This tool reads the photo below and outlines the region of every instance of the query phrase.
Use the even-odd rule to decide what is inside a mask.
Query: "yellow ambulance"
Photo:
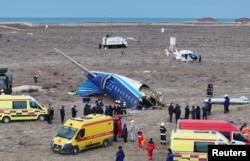
[[[213,130],[186,130],[174,129],[176,130],[172,130],[170,137],[170,147],[172,150],[174,154],[174,161],[203,161],[207,161],[208,144],[209,145],[228,145],[231,143],[230,142],[225,136],[218,132]]]
[[[44,121],[47,115],[48,115],[48,109],[42,106],[32,97],[28,95],[0,95],[0,121],[4,122],[5,123],[9,123],[10,121],[25,120],[39,120]]]
[[[66,154],[72,154],[74,155],[79,153],[80,151],[94,147],[101,146],[106,147],[112,143],[113,139],[113,132],[114,126],[112,117],[100,114],[89,114],[89,115],[81,117],[73,118],[67,120],[59,130],[57,134],[54,138],[52,144],[51,142],[51,147],[53,151]]]

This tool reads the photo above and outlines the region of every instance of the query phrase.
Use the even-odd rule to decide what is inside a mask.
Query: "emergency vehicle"
[[[90,114],[85,116],[74,118],[68,119],[59,130],[56,136],[55,136],[51,145],[52,150],[56,152],[67,154],[73,154],[73,155],[77,154],[81,151],[87,149],[99,146],[108,147],[106,146],[112,145],[111,144],[113,140],[113,132],[114,126],[112,117],[106,115],[100,114]]]
[[[188,161],[197,161],[201,160],[203,161],[207,161],[208,145],[229,145],[230,143],[228,139],[225,136],[218,132],[213,130],[186,130],[174,129],[176,130],[172,130],[170,137],[170,147],[172,150],[174,154],[174,161],[182,161],[180,160],[185,159]]]
[[[37,102],[34,98],[28,95],[0,95],[0,121],[1,121],[5,123],[9,123],[10,121],[25,120],[37,120],[44,121],[46,117],[48,114],[48,110]]]
[[[225,136],[231,143],[231,144],[238,145],[250,145],[250,141],[248,137],[247,139],[236,126],[232,123],[228,121],[224,120],[191,120],[186,119],[182,120],[178,120],[177,125],[177,129],[197,130],[215,130],[219,132]]]
[[[107,34],[106,37],[103,37],[102,42],[103,43],[99,44],[99,48],[101,48],[103,46],[105,48],[126,48],[128,45],[127,40],[125,38],[121,37],[114,37],[110,35],[112,34]]]

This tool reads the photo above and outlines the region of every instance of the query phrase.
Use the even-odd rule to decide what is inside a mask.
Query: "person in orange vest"
[[[153,160],[153,150],[155,149],[156,145],[151,137],[148,143],[147,142],[146,148],[148,155],[148,160],[151,161]]]
[[[250,130],[246,123],[244,123],[240,129],[243,135],[247,138],[249,137],[248,134],[249,136]]]
[[[142,129],[140,129],[137,134],[138,145],[138,149],[142,149],[143,148],[142,145],[144,143],[142,143],[144,139],[144,138],[143,134]]]
[[[118,137],[121,137],[122,135],[122,120],[120,116],[119,115],[117,119],[118,129]]]

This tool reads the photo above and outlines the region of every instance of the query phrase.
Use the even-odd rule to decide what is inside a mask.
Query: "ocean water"
[[[195,22],[199,20],[196,18],[73,18],[75,17],[69,18],[48,18],[44,17],[38,18],[1,18],[0,16],[0,22],[25,22],[39,24],[44,24],[63,23],[106,23],[110,22],[115,23],[165,23],[184,22]],[[217,22],[226,23],[233,22],[236,20],[234,19],[217,19]]]

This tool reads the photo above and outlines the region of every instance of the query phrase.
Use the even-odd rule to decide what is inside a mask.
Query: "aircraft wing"
[[[242,97],[236,98],[230,98],[230,104],[249,104],[249,99],[247,97],[243,96]],[[211,98],[212,105],[213,104],[223,104],[225,100],[225,98]],[[207,103],[208,102],[208,98],[206,99],[204,99],[204,103]]]
[[[92,81],[87,80],[81,84],[77,87],[77,89],[74,94],[78,96],[84,97],[87,96],[95,95],[104,94],[104,91],[100,88],[91,82]]]

